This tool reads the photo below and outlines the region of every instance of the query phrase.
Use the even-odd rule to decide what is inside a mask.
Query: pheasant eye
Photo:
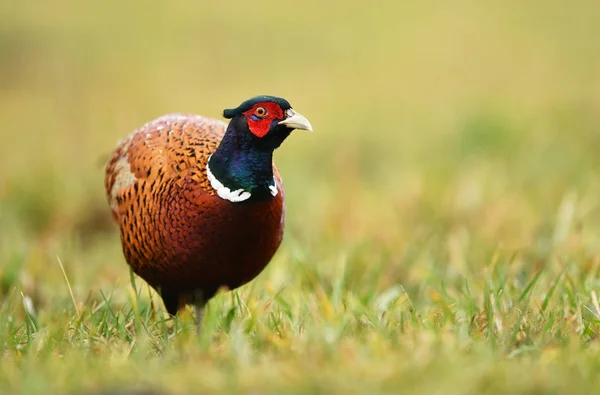
[[[257,116],[262,117],[266,116],[267,112],[266,108],[262,107],[258,107],[257,109],[256,107],[254,114]]]

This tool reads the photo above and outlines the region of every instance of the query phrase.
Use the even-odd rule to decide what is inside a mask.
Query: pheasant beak
[[[289,128],[296,129],[307,130],[312,132],[313,130],[311,125],[307,118],[291,109],[286,110],[286,118],[278,123],[281,125],[285,125]]]

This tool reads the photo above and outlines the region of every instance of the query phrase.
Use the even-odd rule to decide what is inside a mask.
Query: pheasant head
[[[267,199],[277,195],[277,189],[273,176],[273,153],[291,133],[295,129],[312,131],[312,127],[309,121],[302,115],[294,110],[288,101],[282,98],[271,96],[258,96],[244,102],[234,109],[226,109],[223,113],[225,118],[231,119],[221,143],[209,160],[207,167],[207,174],[212,186],[220,197],[235,202],[251,201]]]

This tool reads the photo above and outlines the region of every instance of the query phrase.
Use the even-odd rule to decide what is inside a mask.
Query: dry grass
[[[600,141],[600,55],[595,38],[600,35],[600,6],[590,0],[572,4],[565,1],[443,2],[301,3],[172,1],[168,3],[78,2],[71,0],[33,4],[10,0],[0,10],[0,337],[2,348],[1,393],[183,394],[188,393],[393,393],[414,394],[590,393],[599,387],[600,277],[600,160],[597,151]],[[288,222],[284,244],[268,269],[249,285],[210,302],[204,334],[195,336],[191,315],[165,322],[162,304],[138,278],[133,289],[102,192],[103,163],[119,138],[150,119],[175,110],[213,116],[251,96],[264,93],[284,96],[313,123],[315,134],[296,133],[275,155],[286,184]]]

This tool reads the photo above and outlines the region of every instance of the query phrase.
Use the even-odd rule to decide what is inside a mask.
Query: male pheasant
[[[282,180],[273,160],[273,153],[295,128],[313,131],[309,121],[293,109],[286,99],[270,96],[258,96],[243,102],[239,107],[223,111],[224,118],[231,119],[228,125],[218,120],[195,115],[172,114],[163,116],[141,127],[119,143],[106,167],[105,188],[113,216],[120,227],[122,245],[125,258],[134,271],[160,293],[168,313],[174,315],[187,304],[193,304],[196,311],[197,325],[201,323],[205,303],[223,286],[234,289],[250,281],[265,268],[281,243],[285,213]]]

